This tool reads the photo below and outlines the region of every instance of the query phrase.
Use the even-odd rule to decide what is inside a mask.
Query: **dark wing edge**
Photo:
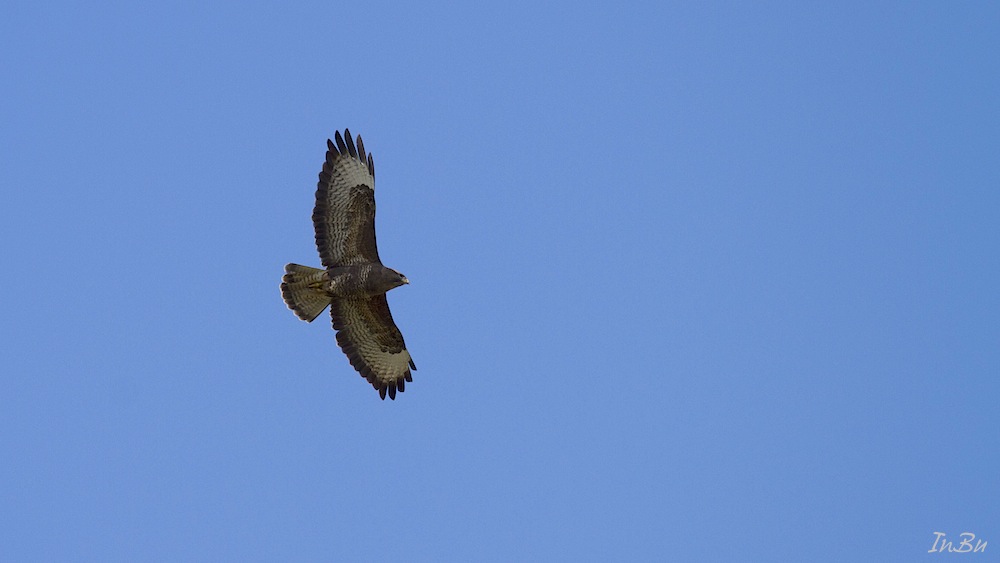
[[[316,201],[312,216],[315,232],[315,241],[322,263],[326,268],[370,262],[379,262],[375,235],[374,164],[372,155],[365,153],[362,137],[357,135],[357,146],[352,140],[349,130],[345,128],[346,142],[338,130],[335,134],[335,141],[328,139],[326,157],[320,173],[315,196]]]
[[[358,160],[367,167],[369,173],[374,179],[375,173],[373,158],[371,154],[365,152],[362,138],[359,133],[356,138],[356,146],[352,139],[349,128],[345,128],[343,138],[338,130],[335,134],[336,145],[328,138],[328,159],[329,157],[329,150],[336,150],[340,156],[347,157],[351,157]]]
[[[383,401],[387,395],[394,401],[397,392],[405,392],[405,382],[412,382],[411,370],[417,369],[405,345],[402,335],[394,322],[388,307],[386,296],[382,294],[370,298],[334,299],[331,304],[331,314],[338,344],[348,358],[352,366],[376,389]]]

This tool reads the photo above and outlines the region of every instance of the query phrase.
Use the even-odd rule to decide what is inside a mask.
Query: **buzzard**
[[[347,128],[343,138],[338,130],[335,135],[336,143],[328,139],[325,162],[320,173],[313,216],[316,243],[324,269],[287,263],[280,287],[285,304],[301,319],[311,323],[329,305],[338,344],[356,370],[376,389],[383,401],[387,395],[394,400],[397,392],[404,392],[405,382],[412,382],[411,370],[416,368],[389,310],[385,293],[410,282],[398,271],[383,266],[378,255],[375,236],[374,165],[372,155],[366,153],[360,134],[355,145]]]

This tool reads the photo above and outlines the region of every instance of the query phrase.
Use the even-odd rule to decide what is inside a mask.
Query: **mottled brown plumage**
[[[338,130],[335,135],[336,144],[329,139],[326,160],[320,173],[313,216],[316,244],[325,270],[294,264],[286,265],[281,288],[283,298],[288,306],[300,319],[311,322],[329,305],[338,343],[354,367],[379,393],[383,400],[387,394],[394,400],[397,391],[404,392],[405,382],[412,381],[411,371],[416,368],[390,313],[385,292],[410,282],[402,274],[382,265],[378,255],[375,236],[374,165],[372,156],[366,153],[359,134],[356,146],[346,128],[343,138]]]

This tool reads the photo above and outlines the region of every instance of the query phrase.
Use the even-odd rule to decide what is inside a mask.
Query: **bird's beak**
[[[404,284],[408,284],[410,283],[408,279],[404,276],[402,280]]]

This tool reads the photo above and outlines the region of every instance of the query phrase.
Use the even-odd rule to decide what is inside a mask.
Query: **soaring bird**
[[[337,130],[334,142],[328,139],[326,157],[319,178],[312,218],[315,230],[315,240],[324,269],[287,263],[280,287],[285,304],[301,319],[311,323],[329,305],[338,344],[356,370],[376,389],[383,401],[387,395],[394,401],[397,391],[404,392],[406,382],[412,382],[411,370],[417,370],[389,310],[385,293],[410,282],[403,274],[382,264],[378,255],[375,232],[374,165],[372,155],[365,152],[360,134],[355,145],[349,130],[345,129],[343,138]]]

